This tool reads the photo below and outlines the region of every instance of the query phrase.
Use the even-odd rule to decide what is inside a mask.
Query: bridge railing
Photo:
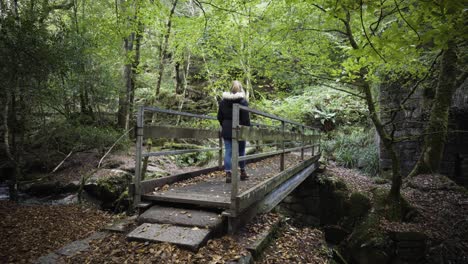
[[[237,104],[233,104],[232,136],[232,165],[236,164],[240,161],[246,161],[280,154],[280,170],[285,171],[285,153],[296,151],[301,151],[301,157],[304,161],[304,152],[310,148],[313,157],[316,152],[320,153],[320,131],[315,128]],[[145,113],[157,114],[158,113],[181,116],[203,120],[217,120],[216,117],[158,108],[141,106],[137,111],[135,172],[133,192],[134,198],[134,205],[138,206],[141,202],[141,195],[154,189],[148,180],[142,183],[142,158],[148,157],[183,154],[197,152],[218,151],[218,167],[201,170],[207,172],[222,168],[223,164],[223,143],[219,129],[205,129],[175,126],[156,125],[155,119],[150,125],[145,124]],[[143,141],[148,138],[191,139],[218,139],[218,146],[213,148],[170,150],[143,152]],[[245,193],[239,194],[239,172],[237,166],[232,166],[231,205],[231,213],[235,215],[246,206],[252,203],[251,193]],[[240,157],[238,151],[238,141],[247,141],[264,142],[253,147],[276,146],[276,150],[257,154],[247,155]],[[241,110],[246,111],[253,115],[257,115],[279,124],[279,126],[254,123],[249,127],[239,125],[239,114]],[[170,183],[181,179],[181,177],[166,180]],[[294,143],[299,146],[286,147]],[[288,131],[287,126],[293,127]]]
[[[232,135],[232,166],[231,205],[230,212],[234,217],[241,211],[249,206],[256,201],[256,196],[263,196],[280,182],[284,181],[294,173],[297,173],[298,167],[285,173],[285,153],[301,150],[301,159],[304,160],[304,151],[311,148],[311,156],[315,157],[315,152],[320,153],[320,130],[306,125],[251,108],[237,104],[233,104]],[[239,161],[243,161],[280,154],[280,171],[283,172],[275,176],[275,178],[263,183],[264,186],[260,186],[239,194],[239,183],[240,177],[237,165]],[[264,153],[241,156],[239,156],[238,145],[238,141],[253,141],[257,140],[268,141],[275,141],[277,146],[277,150]],[[240,111],[246,111],[250,114],[261,116],[274,122],[279,122],[280,126],[261,127],[255,126],[244,126],[240,125]],[[286,147],[287,142],[299,143],[299,146],[290,147]],[[286,129],[287,124],[293,128],[289,130]]]

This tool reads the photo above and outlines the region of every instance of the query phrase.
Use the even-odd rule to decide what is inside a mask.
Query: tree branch
[[[323,29],[311,28],[307,28],[299,27],[293,30],[298,31],[303,30],[308,31],[325,32],[329,33],[332,32],[336,32],[345,35],[347,35],[347,33],[343,31],[335,29]]]
[[[215,8],[226,12],[238,14],[243,16],[250,17],[250,15],[249,14],[245,14],[232,9],[229,9],[221,7],[210,2],[199,1],[197,0],[197,1],[201,6],[201,4],[205,4]]]
[[[388,63],[387,62],[383,56],[378,52],[373,44],[370,39],[366,31],[366,29],[364,25],[363,16],[363,2],[364,1],[360,0],[360,19],[362,28],[364,32],[364,34],[368,42],[376,54],[386,63]]]
[[[416,34],[418,38],[418,40],[421,40],[420,36],[418,32],[416,30],[405,18],[402,13],[396,0],[394,0],[394,1],[396,8],[397,9],[399,14],[403,20]]]

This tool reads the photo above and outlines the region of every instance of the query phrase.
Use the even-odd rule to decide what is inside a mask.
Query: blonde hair
[[[242,85],[240,82],[241,81],[234,80],[236,81],[233,81],[231,88],[231,93],[235,94],[236,93],[240,92],[244,92]]]

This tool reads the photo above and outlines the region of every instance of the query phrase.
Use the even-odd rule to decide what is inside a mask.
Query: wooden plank
[[[240,126],[239,135],[239,140],[246,140],[253,141],[257,140],[272,141],[301,141],[303,137],[302,138],[302,134],[293,132],[284,132],[284,135],[281,130],[262,128],[255,127],[249,126]]]
[[[215,166],[213,167],[205,168],[203,169],[190,172],[182,173],[169,176],[155,179],[146,180],[141,182],[141,191],[143,194],[151,192],[157,187],[161,187],[167,184],[170,184],[175,182],[184,180],[204,174],[219,170],[219,166]]]
[[[254,159],[271,156],[273,155],[277,155],[278,154],[283,153],[283,150],[276,150],[278,151],[267,152],[265,153],[253,154],[240,157],[239,158],[238,160],[241,161],[245,161],[249,160]]]
[[[214,165],[213,167],[205,168],[199,170],[188,172],[172,175],[160,178],[141,181],[141,193],[145,194],[153,191],[157,187],[161,187],[167,184],[172,184],[172,183],[184,180],[204,174],[223,169],[223,166],[219,167]],[[268,153],[269,154],[259,157],[255,157],[252,159],[245,161],[248,163],[256,162],[275,155],[276,154]],[[135,191],[135,186],[133,183],[130,187],[131,192]]]
[[[222,208],[226,209],[230,208],[231,204],[228,197],[225,198],[228,200],[220,199],[215,200],[213,196],[208,195],[196,194],[191,193],[189,197],[186,194],[174,193],[171,194],[163,194],[165,195],[157,194],[148,194],[142,195],[142,199],[152,201],[159,201],[175,203],[190,204],[195,205],[212,208]]]
[[[142,155],[143,157],[158,156],[171,155],[175,155],[188,153],[201,152],[218,151],[221,149],[219,148],[207,148],[203,149],[191,149],[179,150],[163,151],[155,152],[143,153]]]
[[[162,113],[190,117],[196,118],[213,120],[217,120],[217,118],[213,116],[202,115],[189,113],[185,112],[171,110],[158,108],[156,107],[144,107],[144,109],[145,111]]]
[[[198,139],[219,138],[219,130],[207,129],[185,128],[178,127],[164,126],[147,126],[143,128],[144,139],[145,138],[192,138]]]
[[[259,213],[263,213],[271,211],[278,204],[288,195],[296,188],[309,176],[317,169],[317,162],[314,163],[283,183],[280,187],[268,194],[257,206]]]
[[[295,174],[307,167],[318,160],[320,156],[315,156],[305,161],[294,167],[289,168],[273,177],[264,181],[249,189],[237,196],[237,202],[241,211],[262,198],[271,191],[282,183],[287,180]]]

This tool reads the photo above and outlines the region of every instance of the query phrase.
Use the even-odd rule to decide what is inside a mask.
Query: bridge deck
[[[231,185],[225,182],[225,175],[223,171],[216,171],[205,174],[158,188],[153,191],[142,196],[143,200],[161,201],[178,203],[199,205],[205,207],[224,209],[229,208],[231,201],[230,197]],[[247,165],[246,170],[250,178],[246,181],[239,182],[239,193],[249,190],[255,187],[260,188],[264,182],[278,174],[280,171],[280,156],[275,156],[253,163]],[[290,153],[285,155],[285,168],[293,167],[301,163],[300,153]],[[311,158],[308,154],[305,159]]]

